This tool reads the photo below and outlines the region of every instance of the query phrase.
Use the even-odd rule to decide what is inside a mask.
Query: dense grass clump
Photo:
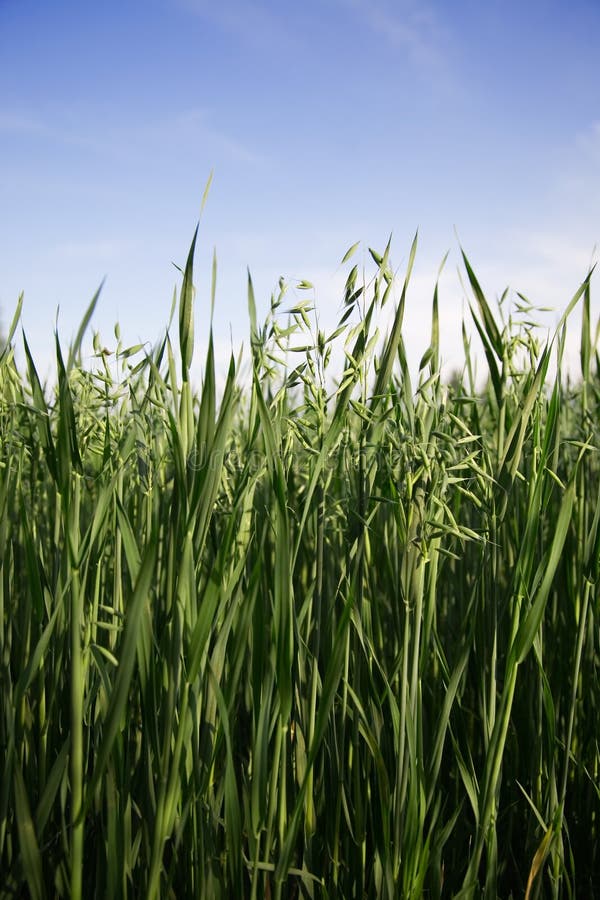
[[[415,384],[411,382],[401,330],[415,247],[396,298],[387,247],[369,279],[350,263],[339,329],[327,336],[316,325],[306,282],[288,305],[283,282],[264,326],[259,326],[249,281],[252,381],[245,389],[233,357],[225,386],[217,391],[212,332],[198,394],[191,385],[193,243],[181,287],[177,349],[168,334],[152,351],[121,346],[109,357],[97,338],[94,364],[83,366],[80,345],[93,303],[65,359],[56,339],[56,380],[43,388],[24,337],[24,370],[13,357],[18,310],[0,360],[0,760],[0,897],[238,897],[590,897],[600,891],[599,754],[600,378],[590,326],[590,275],[575,294],[553,339],[541,346],[526,300],[519,298],[510,317],[491,309],[465,257],[474,318],[490,372],[485,389],[476,384],[465,331],[465,368],[446,386],[440,375],[437,287],[433,299],[432,331]],[[582,305],[581,379],[562,378],[567,315]],[[379,340],[375,324],[395,301],[388,335]]]

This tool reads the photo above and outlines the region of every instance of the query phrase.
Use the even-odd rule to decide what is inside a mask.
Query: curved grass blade
[[[95,754],[94,770],[86,791],[81,816],[85,814],[91,803],[96,789],[103,775],[126,708],[129,689],[136,661],[136,648],[144,606],[148,599],[156,562],[156,539],[151,539],[144,552],[134,590],[126,609],[125,625],[119,648],[119,665],[112,691],[104,724],[102,740]]]

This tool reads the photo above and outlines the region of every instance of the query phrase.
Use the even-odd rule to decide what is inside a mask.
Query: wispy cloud
[[[17,113],[9,109],[0,110],[0,134],[9,135],[26,140],[41,141],[91,152],[103,156],[109,156],[117,161],[128,158],[122,141],[113,139],[105,133],[99,139],[94,133],[87,122],[83,121],[80,110],[62,107],[46,114],[33,109],[25,113]]]
[[[0,133],[7,134],[12,134],[39,135],[46,136],[51,133],[47,126],[39,119],[10,111],[4,111],[0,110]]]
[[[375,33],[381,37],[394,48],[406,53],[411,61],[418,69],[431,75],[449,74],[449,63],[446,45],[448,41],[448,34],[435,9],[428,2],[419,3],[408,0],[400,0],[392,3],[387,0],[337,0],[340,4],[352,11]]]
[[[213,117],[211,110],[205,107],[195,107],[183,111],[176,115],[173,125],[176,132],[192,139],[203,139],[219,157],[223,155],[235,161],[253,165],[259,164],[265,161],[263,156],[255,151],[244,141],[232,134],[222,130],[211,121]]]
[[[273,8],[253,0],[220,0],[216,3],[211,0],[173,0],[177,6],[209,21],[240,39],[245,43],[256,48],[277,47],[281,48],[295,42],[294,35],[286,23],[286,7],[282,4],[280,14],[275,13]]]
[[[80,110],[58,109],[54,110],[51,117],[33,110],[25,113],[18,113],[10,109],[0,110],[0,135],[8,135],[23,141],[48,143],[107,158],[120,163],[132,163],[138,161],[140,153],[146,154],[151,147],[159,148],[167,135],[170,142],[175,137],[206,147],[210,154],[220,158],[224,157],[242,163],[256,165],[263,161],[263,157],[233,133],[221,129],[214,121],[214,116],[209,108],[196,107],[139,121],[130,120],[126,123],[117,121],[103,123],[101,136],[96,137]]]
[[[552,174],[551,194],[554,204],[558,207],[564,230],[570,231],[572,237],[583,237],[588,240],[599,241],[600,235],[598,216],[598,205],[600,201],[600,121],[593,120],[567,143],[555,150]]]
[[[70,240],[51,245],[45,250],[45,256],[53,261],[76,262],[83,262],[108,263],[124,257],[139,246],[134,240],[120,240],[112,238],[104,238],[100,237],[87,240]]]
[[[577,239],[571,234],[539,230],[522,235],[523,245],[529,257],[536,265],[545,266],[548,271],[557,269],[563,272],[573,273],[578,272],[581,278],[585,276],[590,266],[596,262],[598,255],[597,249],[588,242],[594,239],[591,233],[587,243]]]
[[[584,131],[577,136],[576,142],[581,151],[600,166],[600,120],[596,120],[590,125],[588,129]]]

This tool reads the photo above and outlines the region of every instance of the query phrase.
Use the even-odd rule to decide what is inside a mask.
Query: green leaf
[[[127,705],[128,695],[136,660],[136,647],[143,610],[148,600],[156,562],[156,540],[152,539],[146,547],[133,593],[127,604],[124,629],[118,649],[119,667],[115,678],[103,727],[102,740],[95,754],[93,774],[88,784],[81,815],[82,817],[91,804],[96,789],[105,771]]]
[[[343,257],[341,261],[341,265],[342,265],[349,261],[356,251],[360,244],[360,241],[355,242],[346,252]]]
[[[510,652],[510,659],[516,664],[520,664],[528,653],[538,632],[542,619],[552,584],[561,556],[571,519],[576,486],[574,477],[565,491],[554,530],[554,535],[550,551],[540,568],[543,573],[543,577],[531,607],[522,621],[519,627]]]
[[[489,345],[494,351],[499,361],[503,359],[503,343],[501,335],[483,292],[466,255],[461,247],[461,252],[470,283],[478,304]]]
[[[214,170],[211,170],[202,196],[200,211],[200,216],[203,213],[208,197],[212,183],[214,174]]]
[[[231,887],[235,896],[243,896],[243,885],[241,877],[241,844],[242,822],[233,756],[233,750],[229,722],[229,715],[224,697],[212,667],[209,670],[211,686],[215,694],[219,710],[221,726],[225,737],[227,754],[226,759],[224,792],[225,796],[225,830],[228,850],[227,861],[231,874]]]
[[[21,316],[24,296],[22,291],[18,299],[17,304],[13,318],[6,337],[5,346],[2,356],[4,353],[11,344],[13,338]]]
[[[29,378],[32,391],[34,407],[38,414],[37,420],[38,434],[48,468],[53,480],[57,480],[58,475],[55,446],[51,428],[49,414],[44,395],[24,331],[22,332],[23,344],[27,361]]]
[[[389,383],[395,358],[400,344],[407,292],[416,254],[417,247],[418,233],[416,233],[412,243],[403,288],[394,319],[392,329],[383,351],[370,406],[372,413],[376,409]]]
[[[193,305],[194,299],[193,268],[195,248],[199,227],[197,224],[189,251],[184,273],[180,296],[179,315],[179,333],[182,370],[182,378],[184,382],[188,381],[190,367],[193,355],[194,339]]]
[[[63,493],[67,488],[68,481],[73,470],[80,474],[84,472],[79,447],[73,400],[63,359],[58,334],[55,333],[59,396],[59,423],[57,441],[58,468],[61,487]]]
[[[72,369],[73,365],[79,354],[83,338],[96,307],[98,299],[102,290],[104,283],[104,278],[103,280],[95,293],[85,313],[81,322],[75,339],[69,349],[68,359],[66,368],[68,373]]]
[[[60,786],[66,773],[70,746],[70,737],[67,737],[53,764],[44,786],[43,792],[38,804],[35,815],[35,820],[37,832],[41,837],[46,826]]]
[[[41,855],[31,815],[27,793],[20,766],[16,763],[14,771],[15,808],[18,836],[23,868],[32,900],[40,900],[45,896]]]

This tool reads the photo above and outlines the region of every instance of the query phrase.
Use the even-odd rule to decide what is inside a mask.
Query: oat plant
[[[249,341],[245,356],[232,357],[220,386],[212,330],[217,284],[216,258],[195,312],[194,235],[167,329],[155,345],[123,346],[118,326],[108,345],[95,333],[91,360],[82,350],[98,296],[94,297],[68,350],[55,335],[56,376],[43,385],[25,337],[18,337],[22,297],[0,355],[0,751],[0,897],[205,898],[588,897],[600,890],[599,648],[600,486],[599,434],[600,382],[589,273],[552,334],[536,325],[537,311],[522,294],[489,303],[466,256],[462,259],[471,319],[463,324],[465,364],[449,384],[443,379],[438,287],[432,285],[431,336],[416,372],[407,363],[404,324],[418,239],[400,270],[393,267],[391,243],[380,252],[354,244],[341,261],[347,276],[336,329],[323,331],[311,283],[279,281],[263,323],[248,277]],[[567,376],[564,351],[571,311],[581,307],[580,374]],[[207,346],[200,383],[191,381],[195,319]]]

